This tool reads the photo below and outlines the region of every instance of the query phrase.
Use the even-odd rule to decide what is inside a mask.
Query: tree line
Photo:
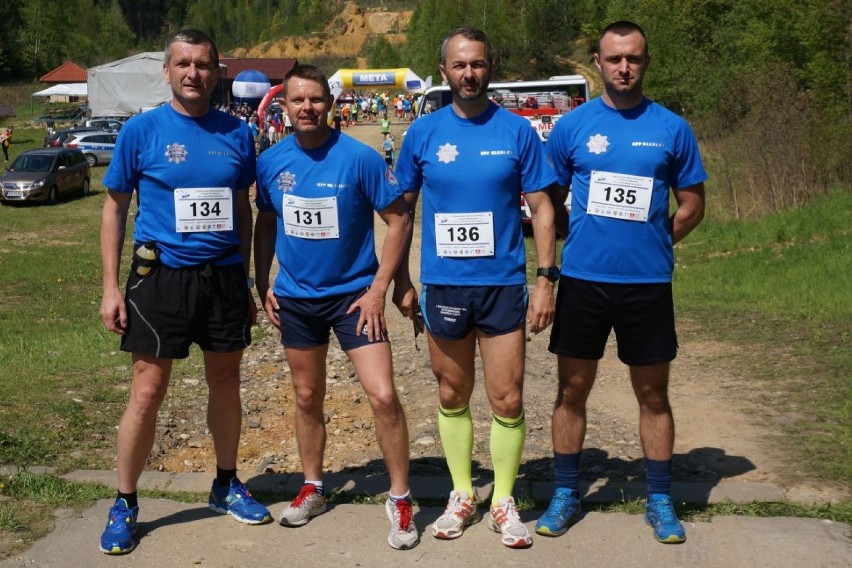
[[[852,157],[848,142],[852,123],[852,0],[583,0],[524,0],[361,0],[360,7],[411,8],[413,12],[404,44],[392,44],[381,36],[370,39],[362,54],[350,54],[352,67],[356,57],[364,57],[372,67],[410,67],[422,77],[432,75],[437,81],[441,39],[448,31],[465,24],[485,29],[493,43],[499,66],[496,79],[538,78],[575,72],[577,64],[590,66],[597,35],[608,22],[626,18],[641,24],[647,33],[652,60],[645,84],[647,95],[691,120],[715,169],[716,188],[740,216],[796,205],[813,193],[848,186],[852,173]],[[210,33],[223,51],[320,30],[340,17],[345,0],[73,0],[26,0],[0,4],[0,71],[4,80],[32,80],[69,58],[87,67],[145,50],[161,50],[166,37],[183,26],[199,27]]]

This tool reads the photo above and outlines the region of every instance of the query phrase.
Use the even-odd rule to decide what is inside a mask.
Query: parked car
[[[85,196],[90,194],[90,178],[89,165],[80,150],[64,148],[43,148],[23,152],[16,158],[8,169],[0,178],[0,194],[4,204],[15,202],[40,201],[55,204],[61,196],[69,193],[78,192]]]
[[[90,127],[102,129],[102,130],[119,131],[124,124],[124,119],[109,117],[94,117],[86,120],[85,125],[86,127]]]
[[[83,132],[102,131],[102,129],[91,127],[79,127],[81,128],[76,128],[56,131],[48,136],[45,137],[44,144],[45,147],[62,147],[67,140],[71,135]]]
[[[118,134],[114,132],[98,131],[91,132],[83,132],[75,134],[67,139],[64,145],[67,148],[75,148],[80,150],[91,168],[100,164],[108,164],[111,160]]]

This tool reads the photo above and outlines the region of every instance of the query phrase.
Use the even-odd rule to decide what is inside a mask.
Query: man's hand
[[[120,335],[125,335],[127,328],[127,318],[126,305],[123,297],[120,291],[117,289],[104,293],[100,309],[100,316],[107,330]]]
[[[275,296],[272,288],[267,288],[266,295],[263,304],[264,309],[269,319],[276,329],[280,329],[280,322],[278,314],[280,307]]]
[[[366,332],[369,342],[387,338],[388,334],[387,324],[384,316],[385,302],[385,294],[373,288],[369,288],[367,292],[350,305],[346,314],[351,314],[358,310],[360,311],[359,318],[356,327],[356,333],[359,335]]]
[[[401,286],[395,283],[392,301],[397,307],[403,316],[409,318],[414,318],[416,309],[418,302],[418,293],[414,286],[409,281],[408,286]]]
[[[536,285],[533,291],[527,314],[527,321],[530,332],[537,334],[543,331],[552,324],[555,312],[554,289],[554,283],[544,277],[539,277]]]

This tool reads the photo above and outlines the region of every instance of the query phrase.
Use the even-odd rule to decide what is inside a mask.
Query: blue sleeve
[[[103,180],[103,185],[113,192],[132,193],[137,186],[138,178],[138,157],[140,149],[144,147],[143,129],[139,127],[141,122],[138,116],[136,121],[129,121],[121,130],[118,136],[111,160]]]
[[[268,168],[266,167],[267,157],[265,153],[257,161],[256,197],[255,202],[258,210],[266,212],[275,210],[272,203],[269,189],[269,185],[274,180],[268,180]]]
[[[382,211],[401,195],[402,191],[391,169],[380,155],[371,149],[365,148],[361,164],[361,190],[376,211]]]
[[[545,149],[548,160],[555,172],[558,183],[563,186],[568,186],[571,182],[573,171],[569,147],[569,122],[564,118],[555,124],[548,139]]]
[[[520,131],[519,143],[522,157],[522,192],[531,193],[545,189],[556,182],[556,177],[553,169],[547,161],[543,143],[534,129],[522,124]]]
[[[670,175],[671,184],[675,189],[693,186],[706,180],[708,176],[703,166],[696,138],[688,124],[683,121],[677,131],[675,143],[676,153],[675,159],[672,164]]]
[[[239,130],[240,144],[246,159],[235,189],[242,190],[249,188],[256,180],[256,155],[253,138],[250,130],[247,124],[242,123]]]
[[[421,189],[422,185],[422,169],[418,160],[415,155],[415,148],[418,144],[418,137],[417,133],[419,129],[415,128],[416,121],[409,130],[402,143],[397,159],[395,174],[400,188],[405,192],[417,191]]]

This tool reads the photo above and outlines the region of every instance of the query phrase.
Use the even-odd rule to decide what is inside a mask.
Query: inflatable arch
[[[431,86],[431,75],[425,82],[409,68],[398,68],[396,69],[340,69],[328,79],[332,95],[336,101],[343,89],[352,89],[361,90],[365,89],[392,88],[405,89],[411,92],[419,92],[423,91]],[[281,96],[283,85],[275,85],[265,94],[258,107],[258,113],[260,124],[264,124],[265,115],[268,106],[273,99]]]
[[[333,87],[338,86],[343,90],[350,89],[363,90],[392,87],[399,89],[405,89],[410,92],[418,92],[427,88],[426,83],[409,68],[397,68],[395,69],[341,69],[329,78],[329,84]]]

